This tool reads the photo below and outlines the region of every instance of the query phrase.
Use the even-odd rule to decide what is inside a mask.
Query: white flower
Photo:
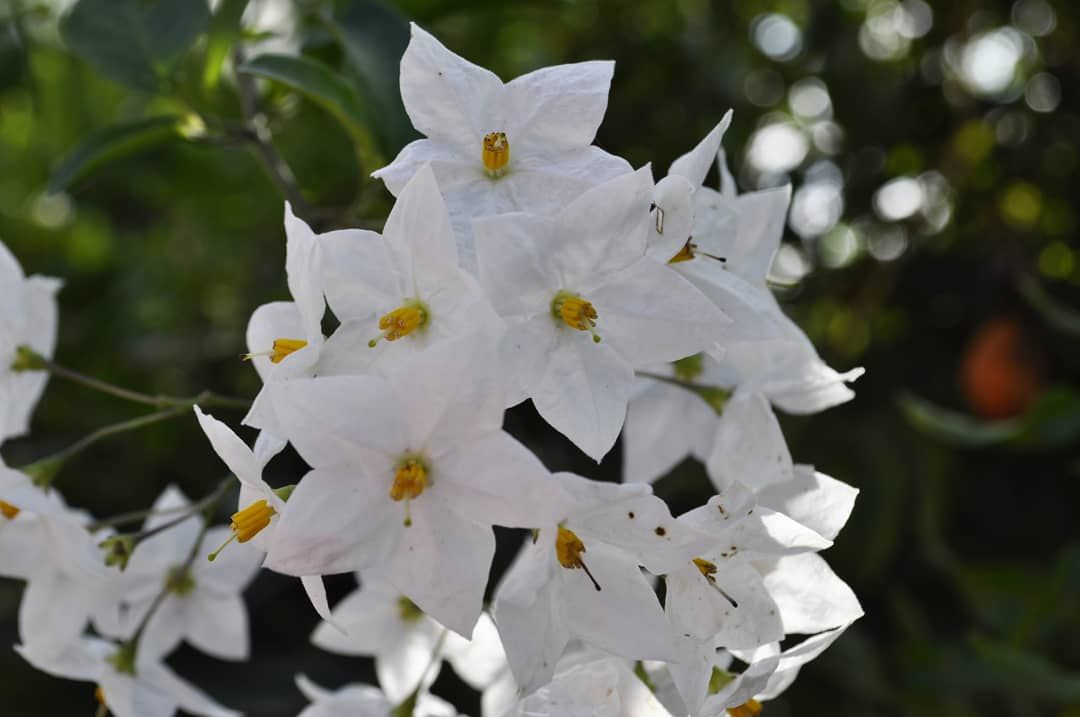
[[[497,592],[493,612],[514,678],[527,693],[550,681],[557,662],[570,640],[576,638],[600,649],[632,659],[673,659],[679,649],[676,637],[665,617],[652,586],[638,567],[642,563],[652,572],[660,574],[688,562],[709,541],[706,537],[688,529],[672,518],[666,505],[645,486],[602,483],[566,473],[554,474],[576,501],[576,507],[563,522],[543,526],[525,546]]]
[[[321,354],[324,341],[321,324],[325,309],[325,300],[321,284],[320,242],[308,225],[293,214],[291,206],[286,202],[285,213],[287,283],[293,302],[272,302],[258,307],[249,320],[246,339],[250,358],[264,385],[244,420],[245,424],[279,433],[265,390],[265,385],[302,376],[310,376]]]
[[[669,267],[645,256],[646,238],[653,220],[648,211],[653,184],[647,168],[614,179],[585,193],[552,218],[513,214],[474,220],[481,279],[495,309],[509,324],[502,345],[503,362],[512,378],[510,406],[530,396],[541,416],[597,461],[611,448],[622,426],[635,367],[679,359],[711,345],[723,329],[725,318],[704,296]]]
[[[450,210],[460,245],[462,267],[474,272],[475,260],[469,235],[468,218],[515,211],[548,212],[562,207],[589,187],[632,170],[626,162],[591,145],[604,114],[614,63],[596,61],[543,68],[504,84],[496,75],[454,54],[414,23],[411,40],[402,59],[400,81],[403,104],[416,129],[427,137],[408,144],[391,164],[373,173],[397,196],[421,165],[430,162]]]
[[[443,659],[449,661],[461,677],[476,689],[485,689],[505,666],[505,659],[494,624],[486,614],[481,615],[470,641],[450,632],[424,613],[410,600],[372,570],[357,576],[361,586],[335,606],[332,613],[334,623],[322,622],[312,634],[312,642],[320,648],[340,654],[359,656],[374,656],[376,673],[381,688],[391,702],[397,704],[403,701],[424,681],[434,681]]]
[[[172,717],[178,709],[207,717],[238,717],[240,713],[223,707],[197,688],[176,675],[156,657],[138,650],[134,655],[129,648],[109,641],[93,638],[82,638],[73,642],[60,654],[42,654],[31,645],[18,645],[14,648],[34,667],[56,677],[95,683],[100,689],[99,698],[115,717]]]
[[[55,349],[57,335],[58,315],[55,295],[61,286],[60,280],[41,276],[25,276],[19,263],[6,246],[0,241],[0,443],[9,438],[25,434],[29,427],[30,416],[42,394],[48,379],[48,372],[36,370],[15,372],[11,370],[18,347],[27,346],[45,358],[51,358]]]
[[[552,522],[565,512],[568,501],[535,455],[501,430],[504,400],[500,390],[493,342],[479,334],[445,342],[403,358],[388,376],[324,377],[283,382],[273,386],[274,409],[289,440],[314,470],[302,479],[288,501],[272,539],[266,565],[281,572],[300,575],[335,573],[378,567],[389,582],[432,617],[462,635],[469,635],[479,615],[494,547],[493,524],[522,528]]]
[[[333,691],[320,687],[303,675],[297,675],[296,680],[297,687],[313,703],[302,711],[298,717],[392,717],[392,712],[397,703],[389,699],[378,688],[361,684],[351,684]],[[411,713],[415,717],[458,717],[458,712],[452,705],[429,693],[425,692],[418,695],[415,706]]]
[[[201,516],[193,516],[140,542],[123,573],[114,577],[122,586],[118,613],[99,616],[96,624],[111,637],[130,639],[164,587],[169,592],[151,616],[139,640],[139,652],[159,656],[168,655],[182,640],[220,659],[243,660],[249,657],[248,615],[241,593],[258,570],[260,555],[254,548],[240,545],[223,552],[213,563],[202,557],[226,539],[231,531],[224,527],[210,528],[196,547],[201,530]],[[143,530],[148,531],[167,524],[188,508],[189,502],[176,487],[169,486],[155,502],[152,515],[144,523]],[[197,556],[188,567],[183,568],[193,550]]]
[[[335,231],[319,236],[323,263],[323,283],[330,308],[342,323],[328,341],[318,368],[319,375],[373,373],[393,364],[405,353],[414,352],[451,337],[485,328],[495,332],[501,323],[473,277],[458,267],[457,252],[447,210],[430,166],[425,164],[415,173],[402,192],[389,215],[382,235],[364,230]]]

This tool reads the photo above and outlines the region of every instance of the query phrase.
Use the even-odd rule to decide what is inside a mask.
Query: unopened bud
[[[106,566],[117,566],[122,571],[126,569],[128,562],[133,554],[137,543],[134,535],[128,534],[121,534],[107,538],[99,543],[99,547],[105,552],[104,558]]]

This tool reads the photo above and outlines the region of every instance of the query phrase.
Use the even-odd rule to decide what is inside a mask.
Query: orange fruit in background
[[[1007,419],[1021,414],[1037,396],[1041,387],[1041,374],[1036,352],[1020,322],[1010,317],[997,317],[984,322],[976,331],[969,342],[962,362],[960,379],[965,396],[973,411],[981,417],[988,419]]]

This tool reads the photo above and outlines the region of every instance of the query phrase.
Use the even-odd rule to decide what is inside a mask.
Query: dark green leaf
[[[206,0],[156,0],[149,4],[136,0],[79,0],[63,18],[60,27],[62,37],[71,50],[112,80],[141,91],[151,93],[157,91],[161,77],[167,74],[173,64],[204,30],[210,18]]]
[[[983,421],[972,416],[941,407],[927,400],[910,393],[903,393],[897,399],[902,412],[910,423],[917,428],[947,442],[962,446],[975,447],[1000,443],[1018,437],[1023,427],[1018,419],[991,422]]]
[[[1022,430],[1016,438],[1018,443],[1030,446],[1049,446],[1064,445],[1073,441],[1080,433],[1080,392],[1065,386],[1045,389],[1034,404],[1022,417]]]
[[[383,153],[391,157],[416,135],[406,114],[400,97],[399,78],[400,61],[410,38],[409,23],[400,13],[375,0],[346,0],[340,4],[338,11],[326,21],[344,49],[350,66],[359,78],[359,91]]]
[[[49,191],[54,192],[64,190],[77,180],[101,165],[172,137],[178,136],[181,117],[173,115],[164,115],[112,126],[91,134],[69,153],[53,173],[49,185]]]
[[[1018,282],[1018,288],[1021,295],[1031,307],[1038,311],[1049,324],[1063,333],[1074,335],[1080,335],[1080,313],[1061,304],[1052,297],[1036,277],[1029,275],[1023,275]]]
[[[990,674],[999,678],[1009,691],[1040,699],[1046,699],[1068,704],[1080,703],[1080,673],[1064,670],[1043,656],[1031,653],[977,635],[970,638],[971,645],[983,668]]]
[[[237,69],[241,72],[278,81],[303,94],[336,116],[353,136],[364,133],[364,121],[359,98],[345,79],[325,64],[307,57],[275,54],[266,54],[253,58]]]

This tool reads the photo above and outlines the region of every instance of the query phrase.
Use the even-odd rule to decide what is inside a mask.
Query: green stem
[[[148,509],[126,512],[91,523],[88,528],[92,532],[108,527],[120,525],[153,516],[158,517],[178,515],[179,519],[145,533],[137,533],[133,535],[136,540],[140,540],[178,523],[194,514],[209,509],[222,497],[232,483],[233,478],[230,474],[224,478],[214,490],[195,503],[174,508],[160,510]]]
[[[27,347],[20,347],[19,360],[25,362],[20,365],[20,370],[46,370],[53,374],[92,389],[129,401],[161,409],[173,407],[189,408],[194,405],[230,407],[246,409],[250,407],[250,402],[244,399],[225,396],[208,391],[204,391],[194,397],[180,397],[161,395],[156,396],[124,388],[84,374],[61,365],[34,352]]]

